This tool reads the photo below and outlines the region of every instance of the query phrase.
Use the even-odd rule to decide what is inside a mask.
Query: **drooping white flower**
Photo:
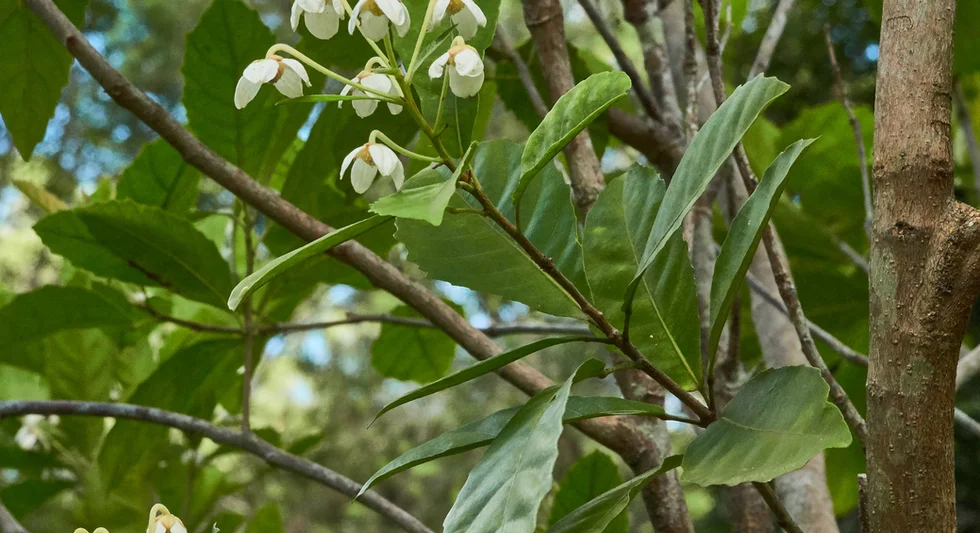
[[[442,78],[448,65],[450,88],[455,95],[462,98],[466,98],[476,95],[480,90],[483,84],[485,75],[483,61],[478,51],[471,46],[467,45],[462,37],[457,36],[453,41],[450,50],[436,59],[429,68],[429,76],[433,79]]]
[[[471,39],[477,32],[479,27],[486,27],[487,19],[484,13],[474,0],[437,0],[433,13],[433,27],[438,24],[448,15],[455,24],[460,36],[464,39]]]
[[[339,28],[339,23],[345,16],[342,0],[332,0],[328,7],[328,0],[295,0],[292,6],[290,21],[292,29],[296,32],[301,16],[305,19],[306,26],[312,35],[321,39],[329,39],[335,35]]]
[[[402,90],[390,75],[378,74],[365,69],[353,80],[366,87],[397,97],[403,97]],[[362,118],[372,115],[378,106],[379,100],[355,100],[351,102],[357,115]],[[369,96],[373,95],[347,84],[341,91],[340,95]],[[396,115],[402,111],[402,106],[388,102],[388,107],[391,114]],[[338,102],[338,107],[342,107],[344,101]]]
[[[295,98],[303,95],[303,85],[310,86],[311,82],[303,65],[298,61],[273,55],[264,59],[253,61],[244,71],[237,85],[234,97],[236,108],[243,109],[257,94],[263,83],[271,83],[284,95],[290,98]]]
[[[187,533],[187,529],[179,518],[171,514],[169,510],[163,504],[155,504],[151,509],[149,522],[146,533]]]
[[[353,34],[359,19],[361,32],[368,38],[374,41],[379,41],[388,33],[389,22],[394,25],[399,36],[403,36],[408,32],[411,22],[408,10],[401,0],[359,0],[353,9],[351,18],[348,24],[349,33]]]
[[[383,176],[392,178],[396,189],[400,190],[404,182],[404,170],[402,162],[391,148],[379,143],[370,142],[356,148],[345,157],[340,173],[341,179],[353,162],[351,173],[351,183],[356,192],[362,194],[368,190],[379,173]]]
[[[22,449],[28,451],[33,450],[38,443],[42,441],[43,433],[41,426],[45,419],[44,415],[30,414],[24,417],[21,425],[14,437],[16,444]]]

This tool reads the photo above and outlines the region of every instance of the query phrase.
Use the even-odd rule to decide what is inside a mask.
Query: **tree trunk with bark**
[[[866,504],[870,533],[952,533],[956,531],[953,431],[955,373],[959,349],[978,284],[980,212],[954,200],[951,142],[951,110],[953,35],[956,0],[886,0],[884,6],[875,111],[874,214],[871,254],[871,345],[868,384],[868,487]]]

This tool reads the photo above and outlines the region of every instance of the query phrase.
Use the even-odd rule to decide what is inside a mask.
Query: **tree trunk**
[[[956,364],[971,305],[977,290],[980,213],[953,199],[953,163],[951,149],[951,77],[955,0],[885,0],[875,110],[876,121],[874,159],[874,213],[871,255],[871,343],[868,385],[868,519],[871,533],[954,533],[956,529],[953,447],[953,408]]]

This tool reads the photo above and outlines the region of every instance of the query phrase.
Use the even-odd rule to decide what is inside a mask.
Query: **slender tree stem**
[[[799,527],[778,498],[774,490],[770,484],[766,483],[755,482],[753,484],[773,512],[776,517],[777,524],[786,531],[790,533],[804,533]]]
[[[772,18],[760,45],[750,71],[748,78],[751,79],[760,74],[764,74],[768,68],[777,45],[784,31],[788,17],[788,13],[793,7],[795,0],[780,0],[773,13]]]
[[[437,0],[429,0],[422,24],[407,71],[405,78],[406,82],[410,84],[419,65],[418,58],[424,41],[429,29]]]

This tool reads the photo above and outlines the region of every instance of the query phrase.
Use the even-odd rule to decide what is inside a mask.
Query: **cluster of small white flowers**
[[[457,33],[448,50],[432,62],[427,74],[434,80],[447,76],[451,92],[458,98],[469,98],[479,93],[485,78],[483,60],[478,50],[467,44],[487,22],[487,17],[474,0],[432,0],[430,20],[425,25],[430,32],[438,30],[448,18]],[[321,39],[329,39],[338,33],[340,23],[349,13],[348,30],[352,35],[357,28],[366,39],[376,42],[386,38],[392,25],[399,37],[405,37],[411,26],[410,12],[402,0],[361,0],[351,9],[345,0],[294,0],[290,18],[291,27],[295,32],[302,18],[310,34]],[[276,46],[265,59],[253,61],[244,71],[236,87],[234,99],[237,108],[242,109],[254,99],[263,84],[271,84],[288,98],[302,97],[304,86],[312,86],[304,64],[295,59],[279,57],[272,51],[289,47]],[[391,114],[399,114],[406,96],[395,77],[388,73],[375,72],[375,66],[391,68],[383,58],[373,58],[353,80],[337,77],[347,83],[340,94],[354,97],[352,104],[357,115],[363,118],[374,114],[381,99],[385,101]],[[359,193],[366,192],[378,175],[390,178],[399,190],[404,180],[404,167],[391,147],[375,142],[373,134],[371,141],[353,150],[344,160],[341,171],[341,178],[350,166],[353,189]],[[299,59],[310,62],[308,58],[294,52]]]

